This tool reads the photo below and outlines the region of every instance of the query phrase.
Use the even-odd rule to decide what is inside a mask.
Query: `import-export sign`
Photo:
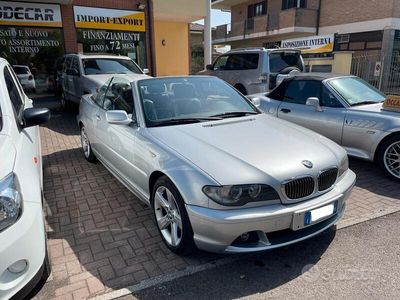
[[[60,9],[60,5],[32,3],[1,1],[0,2],[0,25],[7,26],[19,26],[52,27],[62,27],[62,22]]]
[[[74,6],[74,12],[75,24],[76,28],[96,29],[111,30],[133,31],[138,32],[145,32],[145,17],[144,12],[140,11],[136,11],[120,10],[97,8],[78,6]]]
[[[334,35],[333,34],[329,35],[325,35],[308,37],[300,38],[285,40],[281,42],[281,48],[292,48],[301,50],[301,52],[305,54],[318,53],[325,53],[332,52],[334,48]]]

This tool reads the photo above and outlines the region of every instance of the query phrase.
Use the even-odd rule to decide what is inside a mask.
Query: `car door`
[[[341,145],[344,120],[346,115],[346,110],[340,102],[330,90],[326,88],[321,81],[304,79],[297,80],[293,78],[286,86],[281,103],[278,109],[278,117],[285,120],[292,122],[317,132],[340,144]],[[306,102],[309,97],[317,97],[320,101],[321,109],[317,109],[313,106],[306,105]]]
[[[14,168],[17,170],[19,169],[26,174],[32,180],[32,184],[38,184],[38,186],[42,186],[42,165],[40,149],[40,139],[38,126],[24,128],[21,126],[22,122],[22,116],[24,109],[32,106],[29,102],[28,98],[25,95],[17,77],[10,66],[6,66],[4,69],[4,78],[6,85],[7,91],[12,107],[14,114],[16,125],[11,135],[17,154]]]
[[[224,74],[225,72],[226,64],[228,59],[228,55],[222,55],[215,60],[212,70],[210,71],[210,75],[215,76],[224,80],[225,80]]]
[[[126,111],[128,115],[136,119],[136,114],[134,108],[134,104],[131,84],[127,79],[115,77],[110,82],[104,98],[103,105],[96,114],[96,126],[95,130],[99,151],[102,158],[109,168],[122,180],[134,189],[136,185],[134,180],[136,176],[137,169],[134,164],[134,153],[135,141],[138,129],[135,122],[129,125],[123,125],[109,124],[106,119],[106,112],[112,110],[122,110]]]
[[[82,82],[80,68],[79,61],[78,57],[73,57],[71,63],[71,68],[72,70],[76,70],[76,74],[74,75],[69,75],[69,80],[71,96],[71,101],[76,102],[74,103],[79,103],[82,95]]]

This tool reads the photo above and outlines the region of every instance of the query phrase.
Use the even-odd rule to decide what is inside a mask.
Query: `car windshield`
[[[211,77],[185,77],[163,78],[140,80],[138,84],[147,127],[166,126],[199,122],[235,117],[240,117],[259,113],[252,103],[225,82],[217,78]]]
[[[296,67],[301,71],[303,71],[303,64],[302,62],[300,53],[294,52],[273,52],[269,54],[270,72],[274,73],[278,73],[282,71],[284,69],[288,67]]]
[[[14,70],[16,74],[21,75],[30,74],[30,72],[28,68],[26,67],[24,67],[14,66],[13,69]]]
[[[385,95],[381,92],[366,82],[361,79],[357,77],[343,77],[329,80],[329,84],[339,93],[350,106],[354,106],[366,104],[371,104],[383,102],[385,99]]]
[[[83,59],[83,65],[84,71],[86,75],[107,74],[143,74],[139,68],[132,60],[126,59],[118,59],[92,58],[87,59]]]

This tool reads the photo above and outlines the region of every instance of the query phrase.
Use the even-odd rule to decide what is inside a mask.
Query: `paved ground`
[[[258,299],[400,299],[400,228],[399,224],[400,213],[397,213],[337,231],[336,236],[332,232],[290,247],[261,254],[252,255],[235,263],[203,272],[138,292],[131,296],[122,297],[118,300],[147,299],[235,299],[239,298]]]
[[[100,164],[91,164],[86,161],[81,153],[77,126],[74,114],[61,113],[55,100],[50,98],[36,101],[36,105],[52,107],[53,113],[52,120],[41,128],[42,146],[44,165],[44,192],[46,205],[48,242],[52,264],[52,276],[37,296],[38,299],[82,299],[131,285],[156,276],[218,260],[222,256],[200,252],[185,258],[174,255],[163,245],[151,216],[151,210],[145,207]],[[375,165],[351,159],[351,167],[358,175],[357,185],[348,203],[345,219],[357,218],[389,208],[400,207],[400,199],[399,184],[387,179]]]

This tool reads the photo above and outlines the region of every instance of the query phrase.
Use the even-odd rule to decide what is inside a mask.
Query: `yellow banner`
[[[75,24],[76,28],[93,29],[113,30],[124,31],[145,32],[145,16],[144,12],[138,11],[134,11],[118,10],[97,8],[74,6]]]

